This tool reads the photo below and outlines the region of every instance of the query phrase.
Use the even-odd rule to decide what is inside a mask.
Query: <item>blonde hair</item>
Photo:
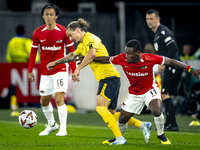
[[[80,28],[82,31],[86,31],[90,26],[90,23],[83,19],[84,18],[79,18],[78,21],[72,21],[71,24],[70,22],[66,28],[66,29],[70,29],[69,28],[74,31],[76,28]]]

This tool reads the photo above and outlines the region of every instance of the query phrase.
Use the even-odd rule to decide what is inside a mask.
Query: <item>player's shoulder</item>
[[[38,37],[42,31],[46,30],[47,28],[46,29],[46,24],[43,25],[35,29],[33,33],[33,37]]]
[[[40,32],[47,29],[46,24],[43,25],[35,29],[35,32]]]
[[[158,58],[158,57],[162,57],[160,56],[155,54],[145,53],[141,53],[143,60],[150,61],[151,61]]]
[[[117,58],[118,59],[123,60],[121,61],[126,60],[126,53],[121,53],[117,55],[115,55],[110,57],[111,59],[112,60]]]
[[[100,38],[97,36],[89,32],[86,32],[85,40],[89,41],[87,42],[92,41],[100,41]]]
[[[118,55],[120,57],[124,59],[125,61],[126,57],[126,53],[122,53]]]
[[[164,36],[172,34],[171,30],[167,27],[161,24],[158,29],[158,34],[160,34],[160,36]]]
[[[57,23],[56,25],[57,29],[65,32],[66,31],[66,27],[63,26]]]

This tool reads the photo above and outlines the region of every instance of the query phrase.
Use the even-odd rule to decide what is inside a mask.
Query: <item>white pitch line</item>
[[[107,127],[93,126],[79,125],[74,125],[68,124],[67,127],[74,128],[79,128],[94,129],[98,129],[107,130],[111,130]],[[199,132],[195,133],[187,132],[170,132],[170,134],[185,135],[196,135],[200,136]],[[14,121],[0,121],[0,123],[4,123],[15,124],[20,124],[18,122]],[[45,126],[45,124],[43,123],[37,123],[37,125],[41,126]],[[126,129],[130,131],[131,130],[138,130],[136,129]]]
[[[73,125],[69,124],[68,126],[67,124],[67,127],[76,128],[83,128],[94,129],[98,129],[109,130],[109,128],[105,127],[96,126],[92,126],[78,125]],[[0,123],[4,123],[7,124],[5,123],[12,124],[20,124],[18,122],[14,121],[0,121]],[[45,124],[43,123],[37,123],[37,127],[38,125],[41,126],[45,126]]]

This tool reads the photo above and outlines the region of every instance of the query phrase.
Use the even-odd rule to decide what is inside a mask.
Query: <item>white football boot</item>
[[[44,130],[38,134],[40,135],[38,136],[43,136],[48,135],[52,132],[55,132],[53,131],[58,130],[59,127],[57,123],[55,123],[52,127],[48,125],[47,126],[45,129],[46,130]]]
[[[152,123],[148,122],[144,122],[144,128],[142,130],[145,141],[145,143],[149,143],[150,137],[150,132],[152,125]]]
[[[121,139],[123,138],[115,138],[117,139],[113,142],[108,144],[111,145],[122,145],[127,144],[127,140],[125,138]]]
[[[56,136],[66,136],[67,134],[66,128],[60,128],[58,134],[57,132]]]

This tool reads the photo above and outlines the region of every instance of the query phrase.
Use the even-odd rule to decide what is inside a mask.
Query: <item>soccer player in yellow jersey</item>
[[[90,66],[93,72],[95,77],[99,83],[97,95],[97,103],[96,110],[103,119],[104,121],[112,131],[116,138],[112,141],[106,141],[102,143],[113,145],[126,144],[127,142],[122,135],[117,123],[120,113],[114,113],[117,105],[117,101],[120,87],[121,83],[120,82],[120,76],[116,68],[111,64],[104,64],[97,62],[93,61],[96,57],[105,56],[109,56],[106,47],[102,44],[101,39],[93,34],[86,31],[89,26],[88,22],[81,18],[76,21],[71,22],[67,27],[66,33],[70,39],[70,40],[75,42],[79,44],[75,52],[70,53],[65,57],[56,61],[52,62],[47,65],[47,69],[50,70],[54,67],[62,63],[74,61],[77,57],[81,55],[85,57],[73,74],[72,78],[73,82],[80,81],[79,75],[81,69],[88,65]],[[129,124],[137,127],[143,129],[143,133],[146,137],[145,138],[145,142],[149,143],[148,142],[150,135],[149,130],[145,123],[131,117]]]

